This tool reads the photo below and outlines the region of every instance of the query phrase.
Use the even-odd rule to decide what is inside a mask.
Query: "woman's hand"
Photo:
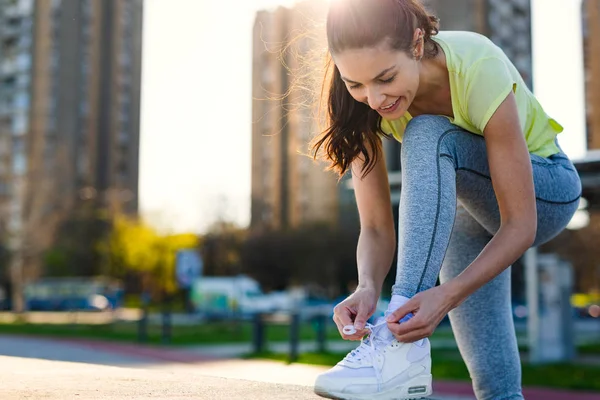
[[[458,305],[455,294],[450,285],[444,284],[419,293],[413,297],[405,304],[396,310],[386,318],[388,322],[388,327],[398,341],[405,343],[411,343],[427,337],[431,336],[439,324],[447,313]],[[411,312],[414,316],[406,322],[397,322],[403,319],[403,318]]]
[[[333,319],[342,337],[346,340],[360,340],[369,332],[365,328],[366,323],[369,318],[375,311],[379,295],[378,291],[372,288],[359,288],[356,291],[334,308],[334,314]],[[349,325],[354,326],[356,333],[349,335],[344,333],[343,328]]]

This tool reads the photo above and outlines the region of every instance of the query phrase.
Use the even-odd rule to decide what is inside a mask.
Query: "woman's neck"
[[[439,108],[451,110],[450,88],[449,79],[445,56],[441,48],[435,57],[423,59],[420,65],[419,88],[411,106],[411,108],[415,110],[415,114],[433,113],[434,110],[439,112]]]

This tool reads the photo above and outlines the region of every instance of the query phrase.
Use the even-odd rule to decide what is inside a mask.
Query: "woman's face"
[[[365,103],[375,110],[385,119],[392,120],[404,116],[415,97],[419,86],[419,62],[404,52],[391,49],[387,43],[383,42],[379,46],[345,50],[333,55],[333,59],[344,81],[349,92],[355,100]]]

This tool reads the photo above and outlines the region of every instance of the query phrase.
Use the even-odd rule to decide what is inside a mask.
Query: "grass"
[[[110,324],[34,324],[17,322],[0,324],[0,334],[36,335],[58,337],[72,337],[130,342],[138,342],[138,324],[121,322]],[[197,345],[227,343],[247,343],[251,341],[253,336],[253,327],[251,322],[235,321],[231,322],[219,322],[187,326],[177,325],[172,326],[170,345]],[[267,342],[280,341],[289,341],[289,326],[281,324],[271,324],[265,330]],[[148,344],[162,344],[162,327],[158,325],[148,325]],[[300,340],[316,340],[316,331],[310,323],[301,324]],[[327,329],[327,340],[339,339],[339,334],[332,329]]]
[[[138,324],[134,322],[121,322],[106,324],[85,324],[81,323],[65,324],[44,324],[20,322],[0,323],[0,334],[35,335],[57,337],[72,337],[128,342],[138,342]],[[224,343],[247,343],[253,340],[253,324],[248,321],[228,321],[226,322],[215,322],[193,325],[174,325],[171,329],[170,345],[204,345]],[[290,326],[286,324],[273,323],[265,326],[266,342],[289,341]],[[162,326],[149,324],[146,344],[162,344]],[[317,339],[316,327],[309,322],[301,323],[300,340],[313,341]],[[326,330],[326,340],[340,340],[340,335],[330,323]],[[434,334],[433,339],[438,338],[453,339],[452,331],[439,330]]]
[[[600,355],[600,342],[598,343],[588,344],[582,345],[578,347],[578,352],[582,354],[593,355]]]
[[[596,378],[600,375],[600,366],[594,366],[571,364],[556,364],[539,366],[527,364],[522,364],[523,371],[522,376],[524,386],[535,386],[577,390],[600,391],[600,380]],[[470,382],[470,377],[467,369],[458,352],[450,350],[432,352],[432,373],[435,379],[443,380],[464,381]],[[306,353],[300,355],[296,362],[306,364],[330,366],[334,365],[346,354],[332,353]],[[276,360],[284,362],[288,362],[287,354],[261,353],[246,356],[249,358],[255,358]]]

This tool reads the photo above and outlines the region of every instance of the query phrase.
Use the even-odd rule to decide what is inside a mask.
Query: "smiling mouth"
[[[393,107],[397,104],[400,99],[401,98],[397,98],[393,103],[388,105],[389,106],[381,107],[379,108],[382,110],[387,110]]]

